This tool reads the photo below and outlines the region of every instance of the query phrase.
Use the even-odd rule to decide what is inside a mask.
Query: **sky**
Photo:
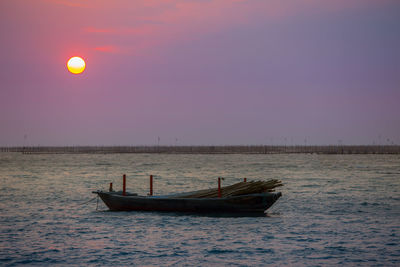
[[[27,145],[156,145],[160,139],[160,145],[255,145],[400,144],[400,1],[396,0],[117,0],[110,1],[100,0],[1,0],[0,6],[0,146]],[[81,56],[86,62],[86,70],[77,76],[68,72],[65,64],[71,56]]]

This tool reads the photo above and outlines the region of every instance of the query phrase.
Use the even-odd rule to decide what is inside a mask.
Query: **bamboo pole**
[[[224,187],[223,186],[219,192],[218,188],[212,189],[201,190],[188,194],[184,194],[177,197],[179,198],[210,198],[234,196],[259,193],[268,192],[273,192],[276,187],[283,186],[282,182],[278,180],[274,179],[275,180],[263,181],[259,181],[241,182],[228,186]]]

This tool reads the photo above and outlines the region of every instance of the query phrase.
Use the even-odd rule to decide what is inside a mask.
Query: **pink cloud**
[[[84,29],[83,27],[83,32],[90,33],[97,33],[110,34],[114,33],[113,29],[107,28],[103,28],[89,27],[85,27]]]
[[[121,48],[120,50],[118,47],[111,45],[107,45],[109,46],[99,46],[94,48],[94,50],[101,52],[108,53],[117,53],[121,52]]]
[[[90,3],[82,3],[82,1],[75,0],[47,0],[45,1],[50,2],[54,4],[62,5],[70,7],[88,7],[88,4]]]
[[[144,35],[149,34],[155,30],[157,26],[153,25],[141,25],[143,26],[135,27],[109,27],[105,28],[91,27],[93,26],[83,28],[83,32],[90,33],[99,34],[103,34],[124,35]]]
[[[126,0],[114,1],[110,4],[104,0],[85,2],[96,10],[97,18],[108,17],[106,25],[102,19],[96,21],[88,20],[91,25],[82,28],[82,33],[94,35],[101,40],[107,35],[113,35],[110,46],[99,47],[98,51],[116,53],[115,47],[122,43],[126,46],[132,46],[146,48],[153,46],[160,46],[166,43],[180,41],[195,38],[204,34],[215,33],[244,24],[260,21],[281,21],[289,17],[339,12],[345,9],[353,9],[376,6],[393,1],[394,0],[341,0],[331,1],[309,0],[294,0],[290,1],[272,0],[259,1],[235,0],[194,1],[180,0],[152,0],[131,2]],[[109,37],[106,43],[110,43]]]

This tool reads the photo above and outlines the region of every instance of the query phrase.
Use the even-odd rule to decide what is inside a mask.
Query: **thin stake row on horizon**
[[[285,146],[255,145],[243,146],[238,145],[234,146],[160,146],[155,146],[32,146],[0,147],[0,152],[17,152],[27,154],[97,154],[120,153],[153,153],[176,154],[279,154],[302,153],[333,154],[400,154],[400,146],[396,145],[387,145],[381,146],[375,145],[337,145],[315,146],[311,145],[305,146]]]

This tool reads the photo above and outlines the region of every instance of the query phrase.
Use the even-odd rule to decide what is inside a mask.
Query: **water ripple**
[[[399,176],[400,157],[396,155],[155,155],[116,154],[96,155],[26,155],[11,153],[0,153],[0,177],[2,184],[0,198],[0,265],[14,266],[25,265],[51,266],[56,265],[154,265],[177,266],[187,265],[278,266],[373,265],[400,266],[400,181]],[[156,195],[215,187],[218,176],[226,177],[223,183],[234,183],[246,177],[250,179],[282,179],[285,185],[282,189],[283,197],[262,217],[245,217],[144,212],[111,212],[100,202],[96,212],[96,202],[90,192],[99,189],[106,189],[110,181],[114,182],[114,188],[121,188],[121,173],[127,173],[129,190],[145,195],[148,191],[148,175],[153,174]]]

